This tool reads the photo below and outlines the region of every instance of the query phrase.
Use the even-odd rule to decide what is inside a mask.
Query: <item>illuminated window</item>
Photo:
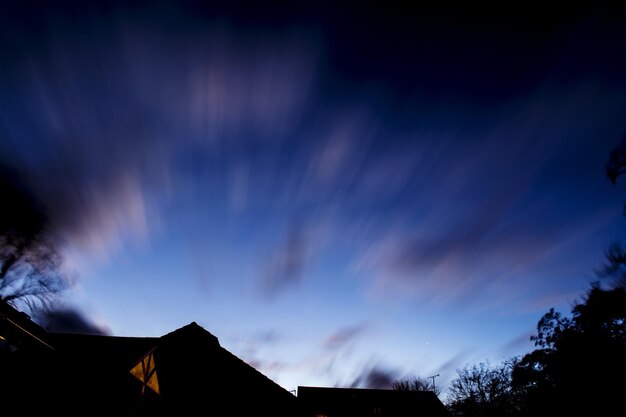
[[[157,394],[160,394],[159,382],[158,381],[154,356],[154,351],[150,351],[131,369],[130,373],[142,383],[142,396],[145,392],[146,386]]]

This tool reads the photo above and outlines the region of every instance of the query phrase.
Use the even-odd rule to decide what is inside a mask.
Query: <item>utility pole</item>
[[[436,391],[435,378],[440,376],[439,372],[438,374],[432,376],[426,377],[428,378],[432,378],[432,390],[436,395]]]

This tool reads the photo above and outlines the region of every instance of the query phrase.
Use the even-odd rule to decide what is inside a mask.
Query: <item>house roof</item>
[[[164,415],[191,414],[197,409],[209,408],[220,415],[244,415],[253,413],[260,408],[271,410],[274,415],[284,416],[293,415],[297,405],[297,398],[249,365],[219,345],[219,339],[193,321],[192,323],[159,337],[126,337],[57,333],[45,333],[46,341],[55,348],[42,354],[37,351],[19,349],[9,356],[0,356],[5,378],[0,379],[0,390],[22,402],[30,403],[32,412],[54,410],[79,413],[85,408],[97,403],[100,412],[131,411],[136,414]],[[240,393],[245,391],[245,401],[232,401],[233,397],[241,398]],[[31,398],[40,398],[32,403]]]
[[[130,369],[147,352],[158,344],[159,337],[126,337],[61,333],[49,333],[48,338],[51,344],[59,354],[79,362],[82,358],[93,358],[97,356],[99,367],[109,372]]]
[[[16,309],[3,300],[0,300],[0,340],[5,340],[16,348],[54,350],[47,340],[47,334],[44,329],[31,320],[27,314]]]
[[[408,391],[377,389],[316,387],[298,386],[298,397],[307,408],[315,414],[320,414],[341,416],[364,415],[371,414],[371,409],[385,410],[384,415],[394,415],[449,416],[448,411],[436,395],[429,391]]]
[[[97,355],[99,364],[109,373],[119,373],[125,376],[129,373],[131,368],[149,352],[154,351],[156,356],[158,376],[165,395],[185,390],[188,392],[197,389],[211,390],[238,389],[242,387],[247,390],[260,389],[291,399],[293,395],[233,354],[220,346],[218,338],[194,322],[159,337],[124,337],[53,333],[49,335],[50,342],[60,354],[78,361]]]

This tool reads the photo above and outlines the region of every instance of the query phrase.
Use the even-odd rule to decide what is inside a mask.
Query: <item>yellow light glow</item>
[[[160,394],[160,389],[157,374],[156,366],[153,351],[150,351],[143,357],[137,363],[130,371],[133,376],[142,382],[142,396],[145,392],[145,388],[148,387],[157,394]]]

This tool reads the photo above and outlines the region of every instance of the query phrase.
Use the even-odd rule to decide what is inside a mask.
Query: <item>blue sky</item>
[[[446,385],[464,364],[484,360],[497,361],[533,348],[528,339],[541,315],[553,306],[565,311],[589,285],[608,245],[624,236],[623,185],[612,186],[604,175],[604,163],[624,131],[624,30],[609,10],[590,8],[485,14],[481,11],[395,10],[300,4],[271,9],[242,4],[218,5],[108,2],[98,6],[62,2],[55,5],[6,6],[0,21],[0,155],[2,163],[17,168],[47,208],[52,227],[63,243],[67,270],[77,281],[66,301],[113,335],[159,336],[194,320],[217,336],[222,345],[291,391],[299,385],[380,386],[396,378],[442,374],[438,384]]]

